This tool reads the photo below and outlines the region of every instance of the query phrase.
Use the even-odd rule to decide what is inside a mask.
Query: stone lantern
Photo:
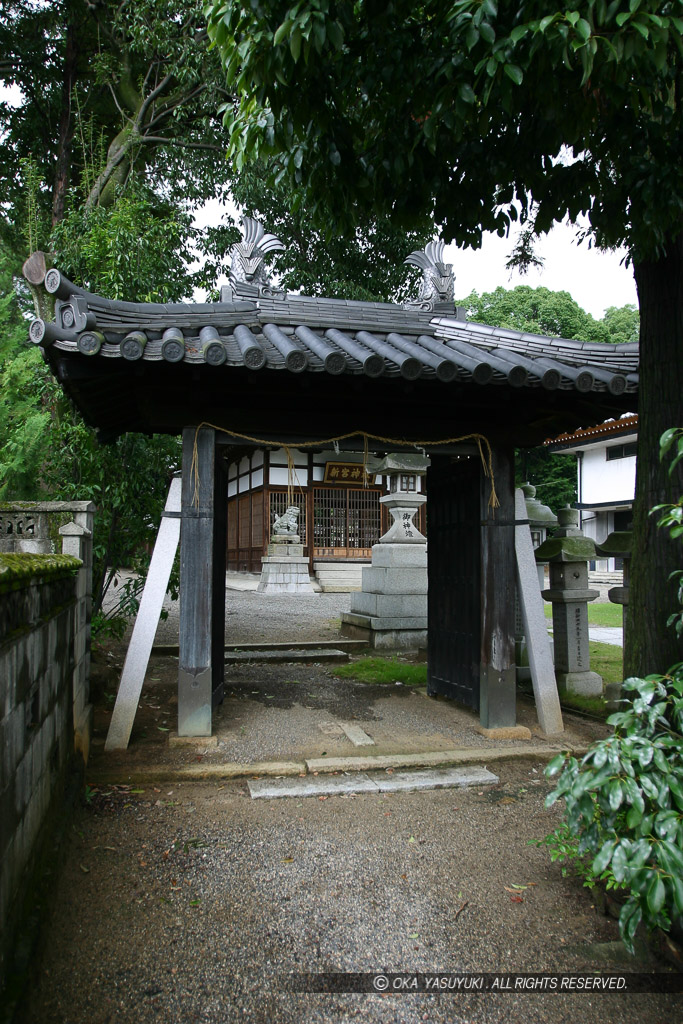
[[[588,562],[595,558],[595,546],[592,540],[585,537],[578,527],[578,511],[568,507],[558,512],[558,528],[556,536],[545,541],[535,552],[537,561],[547,561],[549,565],[550,588],[542,592],[542,597],[552,603],[555,665],[558,688],[570,693],[588,695],[602,694],[602,677],[590,670],[589,640],[587,604],[598,596],[599,592],[588,588]]]
[[[420,647],[427,642],[427,562],[426,539],[414,524],[414,516],[427,499],[418,489],[418,481],[426,474],[429,459],[411,454],[391,454],[369,467],[370,474],[389,476],[389,494],[379,500],[386,506],[393,520],[389,528],[372,550],[372,565],[364,567],[362,573],[362,591],[351,595],[350,613],[342,613],[342,631],[345,635],[368,639],[372,647],[390,649]]]
[[[399,543],[426,544],[426,539],[415,526],[413,519],[419,509],[427,500],[426,496],[418,491],[418,481],[426,474],[428,460],[418,455],[406,454],[388,455],[371,469],[371,474],[389,476],[389,494],[380,499],[380,503],[386,506],[392,517],[393,521],[388,531],[380,539],[379,543],[384,544]]]
[[[529,522],[533,549],[537,549],[546,540],[548,529],[554,529],[558,524],[558,520],[549,507],[543,504],[536,497],[536,488],[528,482],[520,486],[525,498],[527,515]],[[543,579],[539,576],[540,582],[543,583]]]
[[[596,545],[596,552],[608,558],[617,558],[623,560],[623,587],[613,587],[607,592],[610,602],[622,605],[622,624],[625,629],[626,609],[629,602],[630,576],[630,562],[632,551],[632,530],[616,531],[609,534],[603,542]]]

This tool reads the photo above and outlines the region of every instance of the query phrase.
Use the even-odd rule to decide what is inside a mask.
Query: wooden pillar
[[[496,493],[501,505],[494,510],[488,507],[492,482],[482,474],[480,492],[481,524],[481,644],[480,667],[480,722],[482,727],[492,729],[513,727],[516,723],[516,677],[514,657],[514,620],[516,571],[515,552],[514,453],[512,449],[494,447],[492,462]]]
[[[178,688],[178,735],[183,736],[210,736],[212,724],[212,698],[214,686],[213,657],[216,637],[212,622],[215,611],[213,593],[215,577],[214,552],[216,537],[215,506],[216,457],[215,432],[210,428],[203,428],[197,433],[196,466],[192,466],[196,432],[194,426],[183,429],[181,520],[180,598],[179,667]],[[224,584],[221,592],[224,600]]]
[[[227,554],[227,465],[225,453],[229,450],[218,445],[215,450],[214,471],[214,517],[212,616],[211,620],[212,640],[211,658],[212,662],[212,708],[223,702],[224,691],[225,609]]]

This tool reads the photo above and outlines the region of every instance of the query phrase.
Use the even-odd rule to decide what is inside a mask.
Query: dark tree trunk
[[[63,220],[69,183],[73,141],[75,126],[72,106],[73,102],[73,92],[77,75],[77,36],[74,24],[74,13],[71,11],[67,27],[63,69],[62,97],[57,152],[57,158],[53,191],[52,226]]]
[[[627,624],[624,668],[626,676],[662,672],[683,659],[683,643],[677,639],[674,629],[666,625],[667,618],[678,608],[676,583],[667,579],[672,571],[683,567],[683,545],[679,539],[671,540],[665,530],[656,528],[657,517],[648,514],[654,505],[677,501],[683,493],[683,463],[670,477],[668,460],[662,463],[659,458],[659,438],[667,428],[683,426],[683,233],[667,244],[659,259],[634,264],[640,306],[640,369],[638,451],[631,587]]]

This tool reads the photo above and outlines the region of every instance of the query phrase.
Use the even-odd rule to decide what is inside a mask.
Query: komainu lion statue
[[[273,535],[277,536],[298,535],[298,518],[300,514],[300,509],[296,506],[289,506],[281,516],[275,518],[272,530]]]

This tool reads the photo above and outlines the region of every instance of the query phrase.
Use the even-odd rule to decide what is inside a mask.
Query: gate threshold
[[[496,785],[500,779],[485,768],[476,765],[458,768],[434,769],[411,771],[396,771],[392,774],[355,772],[351,775],[337,776],[311,776],[288,778],[248,780],[247,784],[252,799],[319,797],[344,794],[398,792],[468,787],[478,785]]]
[[[226,644],[224,649],[226,653],[247,651],[258,652],[283,652],[291,650],[340,650],[348,653],[361,652],[368,650],[370,646],[368,640],[349,640],[341,639],[326,641],[305,641],[273,642],[234,644]],[[179,644],[160,644],[153,647],[152,655],[179,655]]]

